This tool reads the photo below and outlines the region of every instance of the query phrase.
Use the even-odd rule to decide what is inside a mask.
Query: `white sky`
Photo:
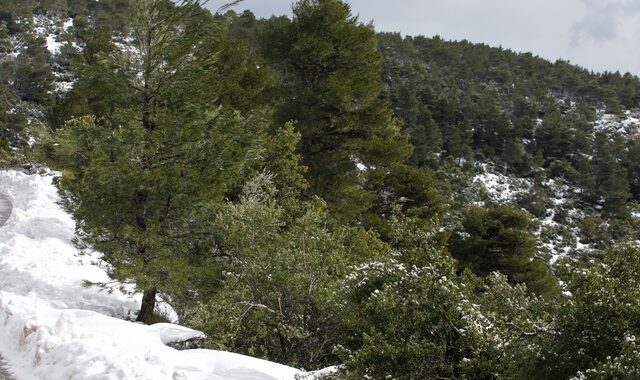
[[[403,34],[432,36],[437,34],[446,39],[458,40],[462,39],[534,54],[554,61],[560,57],[591,70],[629,72],[640,76],[640,0],[351,0],[352,11],[364,22],[372,21],[378,31],[397,31]],[[259,17],[268,17],[272,15],[290,14],[292,0],[246,0],[235,8],[237,12],[249,8]],[[211,2],[212,9],[225,1],[217,0]]]

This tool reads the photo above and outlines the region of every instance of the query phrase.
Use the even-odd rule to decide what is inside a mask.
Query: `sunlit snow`
[[[0,230],[0,353],[9,363],[9,368],[18,380],[27,379],[151,379],[221,379],[232,380],[267,379],[294,379],[295,375],[314,377],[296,369],[266,361],[231,353],[208,350],[177,351],[163,344],[201,336],[200,332],[170,324],[147,326],[127,321],[122,318],[134,317],[140,296],[126,294],[118,290],[121,285],[110,280],[98,253],[81,254],[72,242],[75,227],[72,218],[61,209],[52,175],[27,175],[17,171],[0,171],[0,193],[13,202],[13,210],[7,222]],[[110,282],[113,292],[106,292],[100,288],[83,286],[83,280],[98,282]]]

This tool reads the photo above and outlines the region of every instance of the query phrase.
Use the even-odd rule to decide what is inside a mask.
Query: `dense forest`
[[[34,170],[49,167],[60,172],[57,182],[65,205],[77,221],[78,250],[94,249],[103,253],[113,278],[133,283],[144,295],[137,321],[148,323],[163,321],[154,308],[158,297],[169,300],[184,324],[206,332],[205,347],[244,353],[308,370],[339,364],[338,379],[450,379],[454,378],[599,379],[640,377],[640,356],[635,338],[640,332],[640,98],[640,78],[628,73],[594,73],[561,60],[552,63],[536,56],[468,42],[377,32],[340,0],[299,0],[293,4],[293,16],[262,19],[224,4],[213,14],[195,0],[4,0],[0,6],[0,165]]]

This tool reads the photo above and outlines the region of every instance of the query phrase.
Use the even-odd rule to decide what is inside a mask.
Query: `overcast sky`
[[[554,61],[561,57],[593,71],[612,71],[629,72],[640,76],[640,0],[351,0],[352,10],[364,22],[372,21],[378,31],[395,31],[410,35],[440,36],[445,39],[463,39],[535,54]],[[290,14],[292,0],[246,0],[234,9],[240,11],[248,8],[261,18],[273,15]],[[224,2],[217,0],[211,2],[211,8]]]

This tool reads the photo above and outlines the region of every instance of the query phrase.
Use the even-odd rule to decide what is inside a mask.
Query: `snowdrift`
[[[53,175],[27,175],[17,171],[0,171],[0,194],[5,195],[13,204],[13,211],[6,223],[0,230],[0,354],[6,358],[16,379],[101,379],[168,379],[179,380],[186,379],[237,380],[310,378],[299,370],[262,360],[231,353],[208,350],[177,351],[164,345],[176,340],[200,336],[200,332],[169,324],[147,326],[126,321],[123,317],[132,316],[138,305],[141,295],[132,296],[119,291],[120,285],[110,280],[97,252],[82,256],[72,242],[74,234],[74,221],[58,204],[58,194],[52,183]],[[83,286],[83,280],[113,284],[113,292]]]

